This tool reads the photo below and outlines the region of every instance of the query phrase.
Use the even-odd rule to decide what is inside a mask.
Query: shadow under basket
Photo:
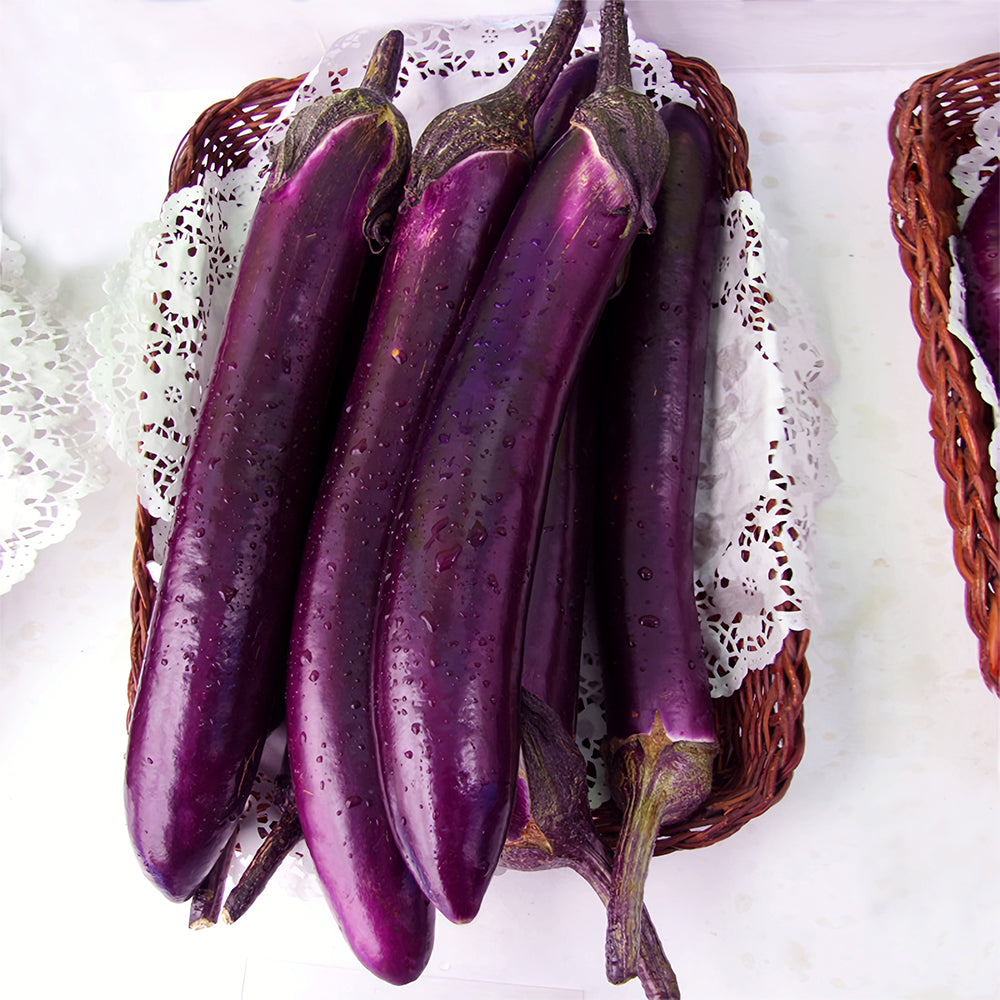
[[[790,632],[771,666],[750,672],[735,694],[715,700],[716,721],[721,750],[716,759],[713,791],[699,811],[684,822],[662,827],[654,851],[659,856],[675,850],[703,847],[726,838],[782,799],[804,751],[803,703],[810,679],[805,655],[810,633],[803,631]],[[199,182],[206,171],[221,173],[245,165],[252,148],[300,84],[302,77],[286,80],[270,79],[251,84],[236,97],[209,107],[198,119],[176,151],[169,178],[169,193]],[[676,81],[688,90],[711,127],[719,148],[725,196],[750,188],[746,137],[737,120],[734,99],[708,64],[669,52]],[[128,686],[128,705],[132,705],[156,590],[146,566],[152,557],[152,517],[138,504],[133,569],[131,668]],[[611,848],[616,841],[622,814],[610,803],[595,811],[594,818],[599,834]]]
[[[901,263],[911,283],[910,309],[920,341],[918,364],[920,378],[931,395],[930,422],[936,465],[944,485],[944,509],[953,532],[955,563],[966,584],[966,614],[979,643],[979,664],[984,681],[991,691],[1000,696],[1000,553],[1000,529],[996,504],[997,474],[990,461],[989,449],[994,427],[993,411],[975,385],[970,350],[949,331],[952,258],[948,240],[958,232],[957,208],[963,196],[950,179],[957,160],[977,143],[974,128],[980,113],[1000,100],[1000,54],[992,53],[920,78],[897,98],[888,131],[892,162],[888,185],[892,230],[899,247]]]

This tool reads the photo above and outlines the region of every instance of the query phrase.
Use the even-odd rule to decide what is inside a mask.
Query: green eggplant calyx
[[[658,711],[650,732],[609,740],[606,751],[612,796],[623,812],[618,842],[615,851],[606,945],[607,976],[612,983],[622,983],[635,974],[638,955],[641,909],[646,877],[658,834],[663,825],[687,818],[695,812],[711,791],[714,761],[718,752],[718,743],[687,740],[672,740],[667,734]]]
[[[570,122],[591,132],[601,155],[611,166],[628,192],[630,220],[623,236],[630,234],[635,220],[639,220],[642,231],[651,232],[655,226],[653,203],[660,187],[669,156],[669,142],[666,129],[650,99],[632,88],[627,24],[623,4],[617,0],[610,0],[603,5],[601,16],[601,41],[597,81],[593,94],[579,105]]]
[[[272,173],[268,183],[271,188],[280,187],[293,179],[313,153],[326,143],[334,131],[350,122],[369,128],[373,139],[384,130],[388,130],[388,138],[374,141],[384,143],[389,153],[384,162],[374,165],[380,172],[369,197],[362,232],[375,252],[388,242],[409,164],[412,148],[407,122],[391,102],[397,82],[402,56],[403,37],[400,31],[389,31],[376,45],[360,85],[322,98],[302,107],[294,114],[282,139],[272,153]]]
[[[529,164],[532,160],[532,124],[521,112],[510,113],[512,103],[506,96],[493,95],[478,101],[468,102],[445,110],[431,123],[420,137],[412,159],[404,196],[408,204],[416,204],[428,186],[458,164],[478,153],[495,152],[510,152],[521,155]]]
[[[284,136],[274,152],[276,183],[292,176],[313,150],[321,144],[329,133],[350,118],[368,115],[385,116],[396,128],[403,119],[391,104],[402,60],[403,37],[400,31],[390,31],[377,42],[359,86],[336,92],[304,106],[295,113]]]
[[[530,871],[566,867],[577,873],[591,886],[606,908],[611,903],[613,871],[610,856],[595,829],[588,799],[586,763],[580,750],[554,710],[541,699],[522,687],[520,716],[523,763],[531,801],[531,819],[544,839],[546,847],[522,840],[508,840],[502,856],[502,864],[511,870]],[[636,973],[647,997],[659,1000],[679,1000],[680,994],[676,977],[646,909],[639,901],[639,935]]]
[[[522,155],[529,164],[534,163],[533,124],[535,115],[567,59],[585,16],[585,4],[576,0],[563,0],[531,55],[515,77],[503,88],[480,99],[463,103],[441,112],[424,130],[414,149],[405,195],[407,203],[416,204],[427,186],[458,163],[475,154],[486,152],[511,152]]]

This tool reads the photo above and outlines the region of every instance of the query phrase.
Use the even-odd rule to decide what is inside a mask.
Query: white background
[[[688,1000],[986,1000],[1000,996],[998,703],[979,678],[976,643],[967,623],[929,435],[927,394],[916,374],[917,336],[907,313],[909,288],[889,226],[887,126],[895,98],[918,77],[1000,48],[996,3],[768,1],[646,2],[628,4],[638,35],[710,62],[733,92],[749,139],[754,188],[772,226],[791,241],[794,271],[835,354],[839,377],[828,398],[838,429],[832,448],[841,483],[819,511],[815,558],[821,615],[808,651],[814,681],[806,701],[807,751],[785,800],[732,838],[711,848],[655,860],[647,891],[648,905]],[[11,997],[263,998],[585,998],[642,997],[637,983],[612,988],[603,978],[603,913],[588,887],[568,873],[505,873],[494,881],[477,921],[461,928],[438,921],[437,946],[423,982],[393,991],[359,971],[322,901],[268,891],[239,924],[196,933],[186,927],[186,908],[164,902],[140,874],[126,838],[121,800],[134,484],[117,463],[107,488],[84,501],[81,522],[67,540],[42,552],[31,575],[0,600],[0,775],[6,808],[0,835],[1,994]],[[342,33],[402,20],[552,13],[548,0],[416,0],[224,2],[220,0],[1,0],[2,224],[35,269],[59,279],[66,307],[84,312],[99,303],[102,275],[127,252],[132,230],[157,214],[175,145],[202,109],[259,78],[303,73]]]

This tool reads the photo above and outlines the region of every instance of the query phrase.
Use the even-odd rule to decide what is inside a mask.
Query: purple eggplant
[[[462,923],[475,917],[503,847],[517,775],[519,698],[524,621],[552,454],[569,392],[617,273],[641,229],[652,224],[651,202],[663,173],[666,149],[665,131],[648,99],[631,90],[625,16],[621,1],[603,7],[601,64],[595,93],[578,107],[569,130],[539,165],[516,206],[449,354],[414,446],[412,470],[390,539],[380,597],[372,672],[372,704],[383,787],[398,843],[426,894],[449,920]]]
[[[716,747],[712,702],[694,589],[692,537],[701,432],[712,281],[721,213],[718,178],[711,136],[701,116],[691,108],[671,102],[660,113],[670,139],[670,158],[656,203],[658,230],[633,253],[625,287],[609,307],[597,343],[607,387],[598,442],[598,491],[595,540],[596,605],[604,675],[609,783],[623,817],[616,851],[607,945],[608,975],[612,982],[622,982],[635,972],[643,887],[656,836],[663,822],[681,820],[697,808],[709,792]]]
[[[561,426],[546,491],[544,521],[536,553],[525,628],[522,686],[554,711],[568,734],[575,734],[587,569],[589,562],[593,496],[595,410],[593,365],[585,363],[574,386]],[[598,56],[591,52],[573,61],[561,74],[536,118],[535,151],[543,155],[568,128],[573,111],[593,90],[597,80]],[[531,821],[527,780],[521,768],[515,815],[521,802],[524,823]],[[513,816],[507,838],[518,838],[519,823]]]
[[[589,802],[585,759],[573,739],[576,722],[586,584],[592,538],[594,489],[594,441],[598,376],[594,355],[589,355],[573,390],[557,445],[547,490],[545,520],[536,556],[528,607],[522,672],[520,764],[515,802],[501,859],[503,867],[525,871],[568,868],[584,878],[607,908],[611,898],[612,862],[595,828]],[[647,911],[642,907],[637,975],[649,1000],[677,1000],[677,982]]]
[[[248,233],[216,363],[189,452],[150,627],[128,738],[124,796],[128,829],[143,869],[169,899],[188,899],[222,852],[245,805],[267,733],[283,713],[284,671],[299,561],[330,434],[325,422],[333,376],[369,244],[385,242],[405,178],[411,145],[405,122],[391,104],[402,54],[402,34],[392,31],[378,43],[361,86],[308,107],[293,120],[275,158]]]
[[[958,257],[965,284],[967,328],[992,377],[995,389],[1000,393],[1000,169],[996,169],[992,174],[974,201],[959,235],[957,246]]]
[[[382,978],[399,984],[417,977],[430,955],[433,913],[398,850],[384,808],[369,713],[372,640],[385,541],[425,405],[455,331],[533,165],[531,121],[569,53],[583,19],[583,3],[563,2],[528,62],[510,84],[491,97],[445,111],[426,128],[413,153],[411,173],[312,520],[303,560],[290,645],[287,710],[293,782],[305,838],[338,923],[359,959]]]
[[[584,363],[576,380],[561,425],[546,490],[544,522],[537,548],[525,628],[522,686],[554,710],[571,736],[575,731],[584,612],[584,602],[593,502],[593,473],[595,424],[593,364]],[[599,59],[593,52],[576,59],[561,73],[535,120],[535,150],[543,156],[568,129],[573,112],[595,89]]]

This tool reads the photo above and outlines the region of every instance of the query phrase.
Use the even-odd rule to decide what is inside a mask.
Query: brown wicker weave
[[[655,853],[705,846],[728,836],[781,799],[805,748],[802,713],[809,675],[805,654],[809,636],[805,631],[790,634],[774,663],[768,669],[751,672],[735,695],[715,700],[720,747],[713,793],[700,812],[685,823],[663,828]],[[221,170],[242,166],[258,136],[300,81],[267,81],[247,87],[236,99],[208,108],[185,138],[174,159],[170,180],[170,192],[196,182],[206,169]],[[750,188],[746,137],[738,122],[733,98],[707,63],[669,53],[676,80],[689,90],[715,132],[724,169],[726,195]],[[146,568],[152,550],[151,535],[152,520],[140,504],[137,513],[133,600],[132,669],[129,680],[129,706],[133,696],[155,592]],[[621,815],[610,804],[594,814],[600,834],[613,845]]]
[[[981,673],[989,689],[1000,696],[1000,554],[1000,528],[995,503],[997,476],[989,461],[989,442],[994,428],[992,411],[974,385],[969,350],[948,331],[951,259],[948,242],[957,229],[956,211],[960,196],[949,175],[958,158],[975,144],[973,126],[982,110],[1000,100],[1000,54],[993,53],[921,78],[898,97],[890,122],[889,139],[893,160],[888,184],[892,230],[898,243],[902,265],[912,284],[910,302],[912,318],[921,341],[918,359],[919,375],[931,395],[930,418],[937,467],[945,487],[945,514],[953,529],[955,562],[966,583],[966,611],[971,628],[979,640]]]

